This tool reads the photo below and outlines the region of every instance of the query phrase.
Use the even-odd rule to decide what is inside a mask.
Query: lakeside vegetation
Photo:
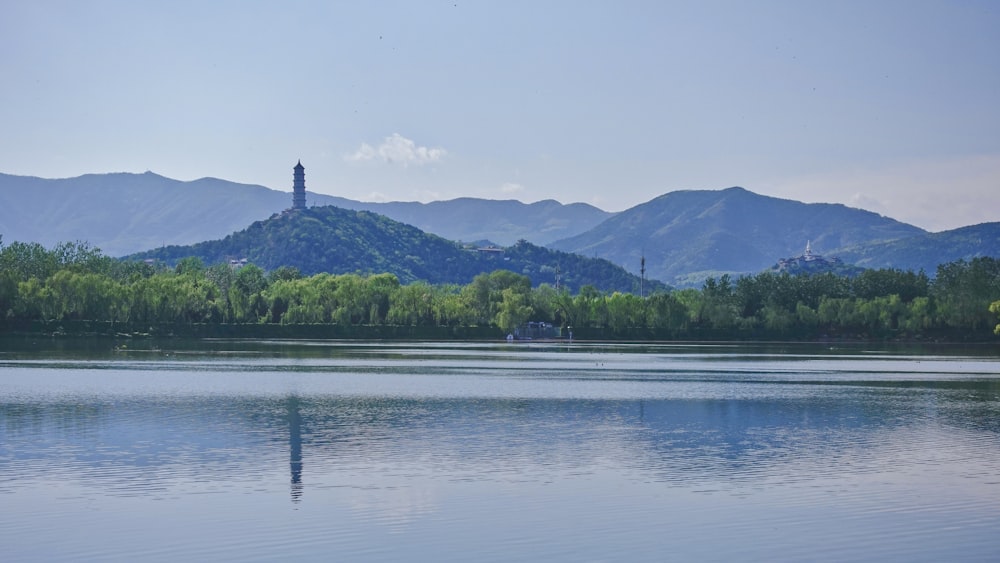
[[[602,292],[587,284],[575,293],[545,283],[533,286],[530,277],[501,269],[477,276],[468,284],[401,283],[395,274],[302,274],[294,268],[282,267],[267,271],[251,263],[237,269],[227,264],[206,265],[196,258],[181,259],[173,268],[110,258],[85,243],[63,243],[48,250],[37,243],[0,244],[0,321],[7,333],[40,324],[83,322],[108,323],[121,332],[143,332],[151,326],[337,326],[342,337],[353,333],[346,327],[367,327],[352,334],[409,335],[422,333],[388,329],[392,327],[444,327],[451,336],[503,335],[529,321],[549,323],[582,338],[696,339],[701,338],[902,338],[991,339],[1000,309],[1000,260],[986,257],[940,265],[933,280],[925,274],[891,269],[867,270],[852,278],[828,274],[796,276],[769,272],[733,279],[727,276],[708,279],[701,289],[661,290],[646,296],[617,292]]]
[[[638,292],[643,280],[622,267],[604,259],[557,251],[520,240],[507,248],[461,244],[371,212],[350,210],[327,206],[287,211],[251,225],[220,240],[206,241],[188,246],[168,246],[132,255],[125,258],[140,261],[150,259],[176,267],[182,259],[194,257],[209,265],[242,258],[270,272],[283,266],[294,266],[307,276],[323,273],[372,275],[392,274],[403,284],[423,281],[433,284],[467,284],[478,274],[503,269],[529,276],[534,284],[557,283],[575,292],[586,285],[593,285],[605,291]],[[648,287],[666,288],[660,281],[647,280]]]

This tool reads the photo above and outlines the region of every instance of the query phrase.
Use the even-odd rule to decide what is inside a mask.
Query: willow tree
[[[989,308],[990,312],[995,314],[1000,315],[1000,300],[999,300],[992,303]],[[994,334],[1000,335],[1000,324],[997,324],[994,329]]]
[[[507,288],[502,290],[502,299],[499,305],[499,309],[495,318],[495,324],[506,332],[511,333],[518,327],[529,320],[533,312],[532,308],[528,303],[528,297],[526,293],[518,291],[514,288]]]

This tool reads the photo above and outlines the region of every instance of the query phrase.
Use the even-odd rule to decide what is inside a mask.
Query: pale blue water
[[[17,346],[5,341],[0,357],[0,558],[6,561],[260,560],[605,561],[723,560],[1000,561],[1000,362],[995,349],[981,352],[883,350],[864,348],[545,344],[357,344],[329,342],[163,342],[156,345],[139,341],[118,352],[110,344]]]

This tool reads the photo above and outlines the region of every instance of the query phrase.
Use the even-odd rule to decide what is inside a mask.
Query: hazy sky
[[[740,1],[708,2],[471,1],[335,2],[0,0],[0,172],[54,178],[90,173],[151,171],[184,181],[208,176],[291,191],[293,166],[301,158],[309,190],[368,201],[449,199],[464,196],[499,199],[583,201],[614,212],[678,189],[718,189],[738,185],[755,192],[811,202],[838,202],[869,209],[934,231],[1000,219],[1000,1]]]

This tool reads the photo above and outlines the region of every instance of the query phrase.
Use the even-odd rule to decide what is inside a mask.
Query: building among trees
[[[807,241],[806,247],[803,254],[796,257],[780,259],[777,264],[772,269],[780,272],[785,271],[796,273],[804,271],[808,271],[813,272],[836,268],[842,265],[842,261],[838,257],[827,258],[821,255],[813,253],[811,246],[811,241]]]

